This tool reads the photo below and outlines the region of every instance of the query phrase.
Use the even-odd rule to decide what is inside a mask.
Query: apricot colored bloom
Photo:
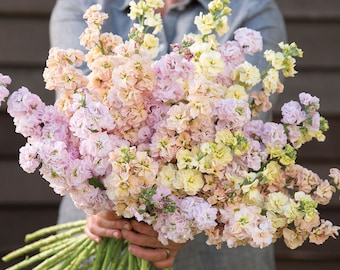
[[[332,180],[337,188],[340,189],[340,170],[336,168],[331,168],[329,172],[329,176],[333,179]]]
[[[188,111],[186,106],[182,103],[180,103],[180,104],[172,106],[167,113],[169,117],[168,116],[167,122],[167,126],[170,130],[174,130],[178,133],[180,133],[188,129],[191,118]]]
[[[325,220],[321,220],[321,225],[314,229],[309,237],[309,241],[318,245],[319,245],[325,242],[329,237],[336,238],[339,234],[340,227],[338,226],[334,226],[331,221]]]
[[[83,16],[84,20],[85,18],[88,25],[90,25],[94,24],[95,25],[102,25],[104,20],[108,18],[108,15],[99,11],[102,9],[101,5],[97,4],[98,5],[93,5],[88,8],[85,12]]]
[[[330,201],[333,195],[336,191],[336,188],[329,183],[328,180],[323,180],[317,187],[316,191],[313,192],[313,199],[319,204],[323,205],[327,205]]]
[[[254,91],[248,96],[253,99],[252,110],[252,116],[254,117],[258,117],[260,111],[266,112],[272,108],[272,105],[270,101],[268,96],[263,92]]]
[[[284,243],[291,249],[295,249],[303,244],[303,243],[307,238],[308,237],[307,233],[303,232],[299,232],[286,228],[284,228],[283,231],[283,235]]]

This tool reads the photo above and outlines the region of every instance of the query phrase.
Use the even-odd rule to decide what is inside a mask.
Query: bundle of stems
[[[88,238],[84,232],[84,227],[87,220],[80,220],[78,221],[65,223],[43,228],[26,235],[25,239],[26,245],[5,255],[2,259],[5,263],[23,257],[23,260],[5,269],[12,270],[27,269],[30,267],[35,270],[83,270],[87,269],[98,270],[151,270],[152,266],[150,263],[134,256],[128,252],[128,247],[129,243],[123,239],[105,238],[99,243],[93,241]]]

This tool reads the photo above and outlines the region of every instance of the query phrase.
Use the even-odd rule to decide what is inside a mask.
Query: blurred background
[[[330,167],[340,167],[340,55],[339,51],[340,37],[340,0],[277,0],[286,20],[289,42],[295,41],[304,51],[304,58],[298,60],[297,68],[299,73],[295,78],[287,79],[285,83],[285,91],[280,97],[279,103],[275,111],[275,119],[280,120],[280,113],[279,109],[283,103],[292,99],[297,100],[299,92],[305,91],[317,96],[321,99],[321,113],[329,121],[330,129],[327,133],[326,143],[319,143],[314,141],[303,146],[299,154],[298,162],[310,169],[318,173],[321,177],[326,178]],[[7,115],[4,106],[0,110],[0,246],[0,256],[23,245],[24,235],[42,227],[55,224],[60,197],[54,194],[47,184],[38,174],[25,174],[18,164],[18,148],[25,144],[25,140],[19,135],[15,133],[12,119]],[[23,85],[39,95],[46,103],[53,104],[53,93],[45,90],[42,75],[49,48],[48,26],[50,13],[56,0],[0,0],[0,72],[11,76],[13,81],[10,89],[15,90]],[[321,246],[316,246],[308,243],[292,252],[280,242],[276,243],[277,270],[305,270],[314,270],[318,269],[333,270],[339,269],[340,263],[340,239],[336,240],[331,239]],[[330,220],[340,226],[340,207],[339,192],[334,197],[330,205],[321,208],[321,216]],[[6,265],[0,262],[0,269],[4,269]]]

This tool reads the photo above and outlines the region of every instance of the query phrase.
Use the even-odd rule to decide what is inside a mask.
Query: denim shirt
[[[127,15],[130,0],[58,0],[51,16],[50,31],[51,46],[56,46],[62,48],[77,48],[81,49],[78,38],[86,26],[82,17],[84,12],[90,5],[98,3],[102,5],[103,11],[109,13],[109,19],[105,21],[102,30],[111,32],[114,34],[120,35],[123,39],[127,39],[127,35],[133,23]],[[229,32],[221,37],[216,36],[219,42],[223,43],[233,38],[233,32],[240,27],[247,27],[261,32],[264,44],[264,49],[277,49],[277,44],[281,41],[286,41],[285,24],[275,0],[231,0],[230,8],[232,9],[232,15],[228,17],[228,23],[230,28]],[[197,27],[193,24],[195,16],[201,12],[206,13],[208,10],[208,4],[211,0],[183,0],[170,8],[163,18],[163,31],[158,35],[160,42],[160,56],[170,51],[171,44],[180,42],[186,33],[198,33]],[[261,54],[256,54],[246,60],[256,64],[261,69],[265,68],[266,64],[262,58]]]
[[[50,24],[50,38],[52,47],[83,49],[79,43],[79,36],[87,25],[82,17],[86,9],[93,4],[101,4],[104,12],[109,13],[109,19],[104,22],[102,31],[109,31],[126,39],[132,24],[129,17],[127,17],[129,0],[57,0],[56,5],[52,13]],[[251,269],[256,270],[275,270],[274,250],[272,246],[262,249],[257,249],[249,247],[240,247],[231,249],[224,247],[220,250],[216,250],[216,247],[206,245],[204,235],[200,234],[181,249],[176,258],[174,269],[179,270],[220,270],[224,269],[237,270]],[[277,49],[279,41],[286,41],[286,36],[284,20],[274,0],[231,0],[232,15],[227,18],[230,29],[228,33],[221,37],[217,37],[219,42],[223,43],[233,38],[233,32],[240,27],[247,27],[261,32],[263,39],[263,49]],[[169,51],[171,44],[180,42],[185,34],[199,32],[193,22],[195,17],[200,12],[206,13],[209,0],[183,0],[170,8],[164,16],[163,20],[164,30],[159,34],[161,55]],[[84,213],[74,207],[70,198],[66,196],[62,201],[59,211],[58,222],[64,222],[84,218]],[[263,59],[262,54],[258,53],[246,59],[262,70],[267,66],[267,62]],[[264,120],[269,120],[272,114],[268,113],[260,118]]]

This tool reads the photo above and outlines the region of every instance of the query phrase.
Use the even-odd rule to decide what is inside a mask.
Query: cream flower
[[[246,61],[245,62],[234,69],[231,75],[233,80],[244,86],[247,90],[251,89],[255,85],[260,82],[261,78],[259,69],[255,66]]]
[[[179,170],[178,173],[178,177],[183,184],[183,190],[189,195],[196,195],[199,191],[204,185],[204,181],[202,175],[199,171],[195,170]]]

